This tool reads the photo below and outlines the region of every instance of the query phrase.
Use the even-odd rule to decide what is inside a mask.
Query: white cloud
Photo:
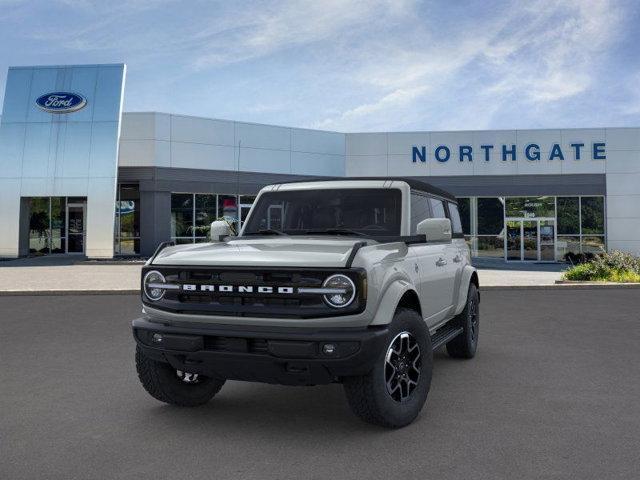
[[[328,128],[351,130],[366,126],[383,129],[386,119],[399,117],[405,111],[408,103],[404,95],[394,93],[406,91],[419,92],[410,99],[419,99],[424,111],[429,114],[429,103],[440,106],[442,97],[450,99],[451,111],[443,123],[447,125],[456,124],[457,109],[462,111],[458,128],[487,128],[493,118],[487,112],[498,113],[500,104],[518,102],[524,109],[526,104],[537,106],[569,98],[587,91],[592,84],[595,59],[612,43],[622,16],[621,10],[610,0],[578,0],[566,1],[538,0],[521,9],[518,4],[502,9],[497,18],[476,22],[475,18],[457,27],[461,33],[431,46],[427,42],[409,51],[405,39],[384,52],[382,61],[371,61],[357,73],[358,81],[370,87],[373,98],[316,123]],[[456,101],[456,89],[463,83],[476,92],[473,104],[459,107]],[[372,124],[370,115],[384,110],[385,114]],[[474,105],[479,115],[471,115],[467,113]],[[429,38],[429,32],[419,31],[419,35]],[[477,121],[469,125],[470,116]],[[429,127],[438,128],[442,121]]]

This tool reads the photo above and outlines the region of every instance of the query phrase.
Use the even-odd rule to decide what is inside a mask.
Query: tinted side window
[[[446,218],[445,208],[442,200],[432,198],[428,198],[431,206],[432,218]]]
[[[452,230],[454,234],[463,234],[462,224],[459,211],[457,205],[452,203],[448,203],[448,207],[451,221],[452,225]]]
[[[422,195],[415,194],[411,193],[411,233],[412,235],[416,233],[416,228],[418,223],[427,218],[430,218],[430,211],[429,207],[428,198]]]

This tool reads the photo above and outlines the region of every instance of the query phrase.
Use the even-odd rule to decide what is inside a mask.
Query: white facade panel
[[[277,150],[291,150],[291,128],[256,124],[236,122],[236,147],[239,143],[242,148],[247,147]]]
[[[640,255],[640,240],[630,240],[632,241],[623,240],[607,239],[607,247],[609,251],[617,250],[634,253],[636,255]]]
[[[606,171],[607,174],[625,173],[640,173],[640,149],[638,150],[615,150],[607,152]]]
[[[640,205],[640,193],[636,194],[630,195],[607,195],[607,214],[609,219],[633,219],[639,217]]]
[[[122,120],[122,124],[121,141],[130,140],[146,140],[157,139],[159,136],[156,127],[156,119],[158,115],[155,113],[123,113]],[[166,140],[169,139],[167,134]]]
[[[345,135],[341,133],[317,131],[293,128],[291,131],[291,148],[293,152],[314,153],[319,153],[333,155],[339,155],[344,159],[345,147]],[[343,165],[337,170],[344,170]]]
[[[239,167],[241,171],[245,171],[287,174],[291,172],[291,152],[287,150],[276,150],[257,148],[246,148],[243,146],[239,151]]]
[[[175,142],[196,143],[212,145],[234,146],[234,122],[230,121],[207,119],[192,117],[171,115],[171,140]]]
[[[380,133],[354,133],[352,134],[347,134],[346,141],[346,152],[347,156],[370,155],[388,155],[388,149],[387,136],[394,134]]]
[[[632,195],[640,193],[640,173],[608,173],[606,178],[607,186],[607,195]],[[640,210],[639,215],[640,217]]]
[[[472,175],[515,175],[518,173],[517,168],[517,162],[509,161],[502,161],[502,157],[501,153],[489,152],[489,159],[487,162],[484,150],[481,155],[477,157],[474,157]]]
[[[387,149],[389,155],[404,155],[410,157],[413,146],[429,145],[429,134],[425,132],[407,132],[405,133],[393,133],[387,135],[388,144]]]
[[[640,220],[637,216],[632,218],[622,218],[608,217],[607,226],[607,233],[611,242],[630,242],[640,240]]]
[[[170,142],[159,142],[149,139],[142,140],[121,140],[119,151],[119,166],[128,167],[142,166],[151,167],[155,166],[162,167],[170,167],[170,161],[168,157],[164,161],[160,161],[156,147],[156,143],[163,143],[168,146]]]
[[[233,146],[223,146],[194,143],[171,142],[171,167],[176,168],[181,168],[233,170],[237,169]]]
[[[289,173],[304,175],[333,176],[344,176],[344,155],[334,155],[318,153],[310,153],[293,151],[291,154],[291,168]]]
[[[606,140],[608,144],[608,150],[614,151],[617,150],[632,150],[636,151],[640,150],[640,128],[611,128],[606,130]]]
[[[379,176],[394,175],[394,173],[389,173],[387,166],[388,157],[385,153],[384,155],[347,155],[346,175],[347,177],[354,176]]]

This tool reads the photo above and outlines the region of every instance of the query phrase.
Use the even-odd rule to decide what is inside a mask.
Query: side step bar
[[[440,347],[444,345],[456,337],[464,331],[463,327],[459,327],[450,325],[445,325],[436,331],[431,337],[433,351]]]

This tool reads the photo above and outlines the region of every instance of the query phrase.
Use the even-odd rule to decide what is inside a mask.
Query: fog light
[[[324,354],[331,355],[336,352],[336,345],[328,343],[326,344],[324,344],[322,350]]]
[[[152,341],[155,343],[160,343],[163,341],[163,337],[161,334],[157,333],[154,333],[152,337]]]

